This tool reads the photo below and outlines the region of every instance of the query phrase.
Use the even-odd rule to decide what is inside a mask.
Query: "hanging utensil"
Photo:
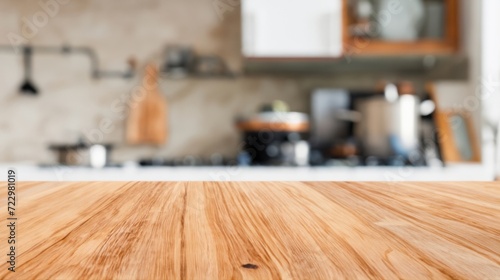
[[[0,45],[0,51],[4,51],[17,53],[19,51],[23,54],[24,73],[25,71],[24,79],[19,90],[22,94],[38,95],[39,91],[32,81],[32,56],[36,53],[51,54],[55,54],[59,53],[67,55],[68,54],[83,54],[89,57],[91,64],[92,77],[96,79],[107,78],[122,78],[127,79],[132,78],[135,74],[136,62],[134,58],[130,58],[128,61],[128,69],[124,71],[117,71],[101,70],[99,67],[99,60],[95,51],[88,47],[75,47],[64,45],[60,47],[56,46],[40,46],[22,45],[18,46]]]
[[[32,58],[33,50],[31,46],[25,46],[23,49],[23,53],[24,71],[25,75],[23,83],[22,83],[20,88],[20,92],[24,94],[36,95],[38,94],[38,90],[36,86],[32,83],[31,78],[32,80]]]

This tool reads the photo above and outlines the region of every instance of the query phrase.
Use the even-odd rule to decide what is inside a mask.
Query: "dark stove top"
[[[216,157],[214,156],[209,159],[200,158],[191,156],[188,157],[172,159],[161,158],[157,158],[141,159],[138,165],[147,167],[152,166],[168,166],[172,167],[177,166],[196,166],[200,167],[207,166],[233,166],[238,165],[237,159],[229,159],[221,157]]]
[[[318,165],[327,166],[335,166],[356,167],[360,166],[371,167],[378,167],[376,166],[385,167],[423,167],[427,166],[426,161],[421,159],[417,160],[409,160],[402,157],[395,157],[383,158],[371,156],[366,157],[354,156],[349,158],[343,159],[330,159]]]
[[[348,167],[367,166],[406,167],[422,167],[426,166],[425,160],[417,160],[411,161],[401,157],[382,158],[370,156],[367,157],[356,156],[345,159],[331,159],[320,163],[310,164],[313,166],[344,166]],[[213,157],[209,159],[196,157],[186,157],[182,158],[171,159],[163,158],[153,158],[139,160],[139,166],[150,167],[160,166],[175,167],[189,166],[202,167],[234,166],[243,165],[248,165],[247,163],[243,164],[236,159],[231,159],[219,157]]]

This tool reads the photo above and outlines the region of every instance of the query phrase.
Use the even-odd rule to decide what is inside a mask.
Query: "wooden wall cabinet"
[[[359,14],[359,2],[370,1],[375,11],[369,22],[378,21],[376,6],[381,2],[390,0],[243,0],[242,5],[242,36],[243,54],[246,59],[263,60],[321,60],[336,59],[343,56],[383,56],[455,54],[459,48],[459,0],[421,0],[426,3],[433,2],[441,8],[443,14],[439,19],[443,30],[441,38],[430,38],[423,36],[413,40],[385,40],[382,36],[364,35],[353,31],[360,25]],[[403,13],[412,12],[412,9],[406,8]],[[426,24],[431,19],[427,16],[424,20]],[[415,0],[391,0],[398,2]]]
[[[390,41],[377,38],[372,38],[353,35],[353,28],[356,24],[356,3],[364,0],[343,0],[343,29],[344,55],[381,55],[385,56],[404,55],[449,54],[453,54],[457,52],[459,48],[459,0],[422,0],[427,6],[430,1],[442,7],[442,11],[442,38],[427,38],[423,37],[412,41]],[[430,20],[427,7],[425,5],[424,12],[426,13],[425,24],[427,24]],[[371,20],[377,22],[386,21],[387,18],[383,19],[376,16]],[[387,17],[391,17],[391,10],[386,10]],[[401,13],[407,13],[408,11],[403,9]],[[401,2],[397,0],[395,3]]]

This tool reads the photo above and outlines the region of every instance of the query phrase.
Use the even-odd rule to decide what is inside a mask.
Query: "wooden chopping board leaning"
[[[133,145],[147,144],[154,145],[164,145],[167,139],[167,106],[165,97],[160,92],[158,84],[158,67],[150,63],[145,70],[145,75],[142,81],[142,88],[140,94],[133,94],[130,100],[130,109],[127,121],[126,136],[127,143]]]

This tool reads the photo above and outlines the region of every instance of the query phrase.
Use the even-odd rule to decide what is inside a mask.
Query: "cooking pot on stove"
[[[109,164],[109,155],[113,145],[105,144],[89,144],[82,142],[75,144],[64,144],[50,145],[49,149],[55,151],[57,158],[57,163],[61,165],[70,166],[85,166],[95,168],[103,168]]]
[[[385,158],[397,156],[409,157],[413,152],[417,152],[420,148],[420,133],[421,117],[432,113],[434,109],[433,104],[429,104],[429,101],[421,102],[419,97],[415,95],[412,86],[406,83],[402,83],[399,88],[393,84],[386,85],[384,96],[379,96],[361,99],[356,102],[355,107],[355,111],[343,111],[338,114],[339,118],[355,122],[355,136],[359,140],[363,154],[367,156],[373,156]]]
[[[307,114],[296,112],[276,112],[269,111],[259,113],[249,118],[241,119],[237,122],[237,128],[242,132],[243,142],[243,146],[240,158],[246,158],[247,163],[253,165],[294,166],[305,166],[309,164],[309,144],[307,140],[309,135],[309,118]]]

